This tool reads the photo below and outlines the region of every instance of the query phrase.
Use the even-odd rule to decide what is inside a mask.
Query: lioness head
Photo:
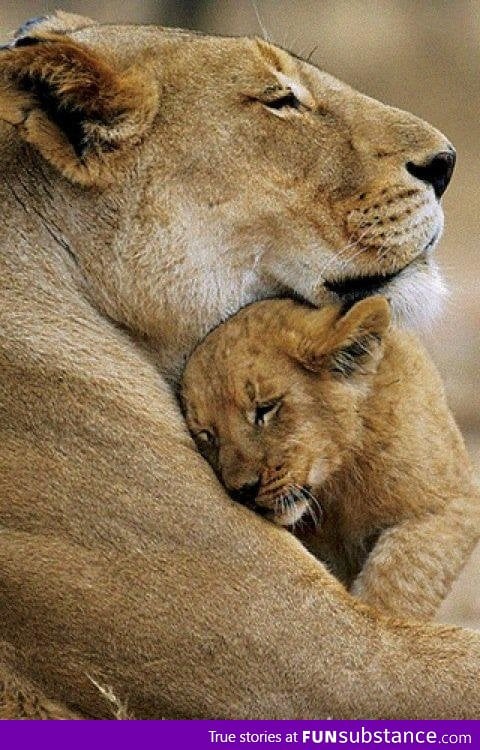
[[[0,50],[0,118],[13,126],[2,144],[3,181],[14,186],[4,200],[19,199],[18,208],[36,202],[27,219],[39,225],[36,235],[46,234],[40,223],[54,217],[48,236],[59,239],[75,258],[89,296],[98,308],[159,351],[161,368],[179,370],[183,357],[207,331],[248,303],[269,296],[296,295],[316,306],[359,299],[380,292],[390,299],[394,314],[415,321],[435,310],[442,286],[432,255],[442,230],[441,196],[450,179],[455,152],[441,133],[412,115],[374,101],[285,50],[259,39],[214,37],[154,27],[100,26],[91,21],[58,15],[24,28],[15,41]],[[21,139],[34,147],[21,150]]]
[[[188,425],[200,449],[234,497],[265,513],[280,525],[294,524],[307,510],[316,515],[315,490],[340,466],[361,432],[362,420],[358,412],[359,403],[366,395],[382,351],[382,338],[388,328],[390,317],[388,304],[384,298],[374,297],[359,302],[344,315],[338,305],[316,310],[289,300],[270,300],[251,305],[212,332],[195,350],[185,369],[182,396]]]

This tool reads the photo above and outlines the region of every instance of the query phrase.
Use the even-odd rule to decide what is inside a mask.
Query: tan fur
[[[5,669],[47,697],[90,716],[112,716],[99,684],[135,717],[479,716],[480,637],[466,631],[383,621],[355,602],[295,538],[231,502],[192,442],[167,381],[175,382],[187,354],[207,331],[248,302],[288,290],[321,304],[336,297],[323,283],[361,272],[398,270],[413,261],[388,287],[399,314],[422,309],[425,289],[435,287],[435,269],[424,245],[441,226],[441,211],[430,188],[405,172],[405,160],[420,161],[448,144],[440,133],[413,117],[370,100],[283,51],[251,39],[221,39],[152,27],[100,26],[67,16],[21,32],[22,45],[0,50],[0,139],[2,226],[0,246],[0,603],[0,635],[9,645]],[[263,101],[280,82],[277,67],[309,89],[319,112],[296,110],[275,115]],[[374,236],[383,221],[399,232],[382,238],[390,252],[348,245],[353,234],[361,244],[360,211]],[[85,101],[78,82],[98,85]]]
[[[249,505],[281,525],[293,527],[298,538],[364,602],[395,616],[407,616],[421,619],[432,617],[479,537],[480,501],[463,442],[448,409],[439,376],[415,337],[395,330],[389,331],[388,305],[383,298],[371,298],[358,303],[344,315],[338,305],[316,311],[287,300],[264,301],[249,306],[211,333],[193,354],[185,369],[183,391],[187,422],[201,450],[230,491],[253,485]]]
[[[84,185],[101,184],[114,180],[113,168],[125,148],[130,148],[140,141],[157,111],[157,89],[148,76],[148,70],[131,68],[127,73],[119,74],[106,61],[91,53],[84,47],[60,35],[44,32],[34,37],[34,44],[20,46],[32,37],[21,37],[11,50],[3,52],[1,70],[3,84],[0,89],[0,106],[5,120],[18,127],[25,140],[38,148],[66,176]],[[69,129],[64,132],[55,124],[56,119]],[[36,106],[38,102],[44,104],[45,108]],[[106,160],[104,151],[110,155]]]
[[[17,719],[66,720],[82,719],[79,714],[69,710],[65,707],[50,700],[36,687],[32,686],[28,681],[19,677],[0,665],[0,720]]]

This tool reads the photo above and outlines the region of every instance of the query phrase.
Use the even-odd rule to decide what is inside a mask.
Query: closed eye
[[[215,445],[216,441],[214,434],[208,430],[203,430],[195,434],[195,439],[201,444],[205,446],[211,446]]]
[[[255,409],[254,417],[254,421],[255,425],[260,426],[265,426],[278,412],[280,408],[281,404],[281,400],[275,400],[277,401],[270,402],[263,404],[258,404]]]
[[[272,100],[268,101],[263,101],[264,105],[270,109],[279,110],[285,108],[302,109],[306,109],[302,103],[295,95],[292,91],[288,91],[283,95]]]

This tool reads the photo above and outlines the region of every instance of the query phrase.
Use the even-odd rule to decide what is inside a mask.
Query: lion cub
[[[250,305],[209,334],[193,353],[183,374],[182,397],[187,423],[201,451],[233,497],[278,524],[286,526],[362,600],[392,613],[422,617],[432,616],[478,536],[478,499],[462,438],[448,410],[438,374],[413,335],[390,329],[389,305],[384,298],[374,297],[356,303],[346,314],[338,305],[317,310],[290,300],[269,300]]]

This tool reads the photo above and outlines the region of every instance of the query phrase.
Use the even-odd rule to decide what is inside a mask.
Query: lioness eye
[[[282,402],[278,400],[276,401],[257,405],[255,409],[255,418],[254,416],[255,425],[260,426],[265,425],[278,411]]]
[[[293,92],[289,91],[283,95],[275,99],[268,101],[263,102],[268,108],[278,110],[289,107],[290,108],[299,109],[303,108],[302,102],[297,98]]]
[[[207,430],[203,430],[198,433],[195,436],[198,441],[209,445],[213,445],[215,442],[215,437],[212,432],[211,432]]]

